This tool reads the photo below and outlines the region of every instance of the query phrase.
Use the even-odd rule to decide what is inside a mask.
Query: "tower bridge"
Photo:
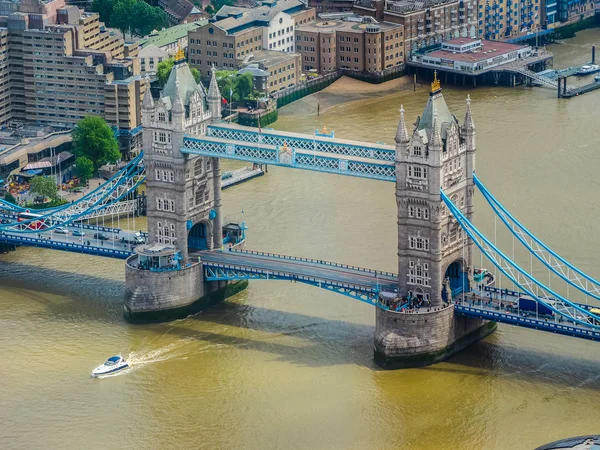
[[[148,88],[142,103],[144,158],[133,161],[106,184],[74,204],[24,221],[9,220],[0,225],[0,243],[35,246],[126,259],[125,315],[132,321],[183,317],[224,298],[232,284],[250,280],[285,280],[319,287],[375,306],[376,322],[374,342],[375,360],[383,367],[415,367],[441,361],[494,331],[498,322],[593,340],[600,339],[600,314],[592,305],[577,303],[551,289],[513,261],[473,225],[474,193],[479,190],[497,215],[533,256],[543,262],[550,272],[593,300],[600,300],[600,283],[561,258],[511,216],[475,175],[476,132],[469,97],[464,118],[461,122],[447,108],[438,79],[434,80],[425,109],[409,133],[402,106],[394,146],[340,139],[325,130],[312,135],[255,129],[220,122],[222,101],[213,70],[208,91],[196,83],[184,59],[177,59],[159,99],[153,99]],[[229,235],[222,216],[222,189],[220,160],[224,158],[386,181],[395,183],[398,231],[398,272],[391,273],[319,260],[238,249],[244,233]],[[136,232],[109,228],[107,240],[75,238],[72,232],[88,217],[113,207],[116,200],[136,189],[142,178],[146,180],[148,231],[145,244],[132,248]],[[473,267],[476,248],[511,284],[511,291],[501,288],[492,272]],[[1,202],[8,217],[19,217],[19,207]]]

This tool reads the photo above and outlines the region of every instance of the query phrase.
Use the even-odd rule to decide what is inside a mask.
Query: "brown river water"
[[[600,432],[600,344],[502,325],[496,333],[445,363],[414,370],[382,371],[372,362],[373,306],[308,286],[277,281],[253,281],[247,290],[196,317],[165,324],[129,325],[123,320],[124,262],[22,247],[0,260],[0,449],[528,449],[559,438]],[[486,87],[468,90],[447,87],[443,92],[450,109],[462,120],[467,92],[471,95],[477,130],[477,173],[496,196],[520,220],[562,255],[595,277],[600,277],[600,242],[598,238],[600,146],[600,90],[570,100],[557,100],[555,91],[543,88]],[[269,167],[268,175],[224,192],[225,215],[238,221],[243,208],[249,229],[248,248],[331,260],[396,272],[396,211],[393,183]],[[283,108],[273,128],[309,133],[325,125],[339,137],[392,143],[402,103],[411,122],[423,111],[429,86],[419,86],[415,92],[401,80],[374,87],[344,78],[326,90]],[[593,44],[600,45],[600,30],[591,30],[550,49],[556,54],[556,67],[586,62]],[[104,379],[89,379],[90,371],[107,357],[120,352],[132,362],[132,370]],[[490,236],[494,236],[494,221],[482,198],[477,198],[475,223]],[[510,238],[498,230],[497,241],[510,247]],[[536,266],[533,272],[548,275]]]

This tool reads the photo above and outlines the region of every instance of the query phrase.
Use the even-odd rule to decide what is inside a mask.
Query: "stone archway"
[[[209,249],[210,238],[209,227],[206,222],[199,222],[192,226],[188,233],[188,250],[205,250]]]
[[[468,274],[465,270],[464,260],[462,258],[458,258],[449,264],[446,268],[444,272],[442,291],[442,299],[446,302],[450,301],[451,297],[458,295],[462,292],[469,292],[470,288]]]

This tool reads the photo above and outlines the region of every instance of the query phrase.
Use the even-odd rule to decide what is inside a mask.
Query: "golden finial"
[[[326,127],[324,124],[323,130],[323,134],[326,134],[324,135],[328,134],[327,131]]]
[[[175,55],[175,62],[179,62],[184,60],[185,59],[185,55],[183,50],[178,43],[178,49]]]
[[[431,84],[431,93],[433,93],[441,89],[440,82],[437,77],[437,71],[434,71],[434,80]]]
[[[289,151],[289,147],[287,146],[287,142],[284,142],[283,146],[281,150],[283,152],[287,152]]]

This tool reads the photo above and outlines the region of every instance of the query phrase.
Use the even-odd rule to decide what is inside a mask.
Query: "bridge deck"
[[[387,272],[373,270],[323,261],[256,252],[235,251],[221,252],[198,251],[193,253],[194,256],[199,256],[205,264],[218,264],[243,269],[250,269],[282,273],[288,273],[297,276],[309,277],[316,280],[320,279],[324,282],[333,282],[358,285],[368,289],[377,289],[382,286],[391,287],[397,285],[397,275]]]

